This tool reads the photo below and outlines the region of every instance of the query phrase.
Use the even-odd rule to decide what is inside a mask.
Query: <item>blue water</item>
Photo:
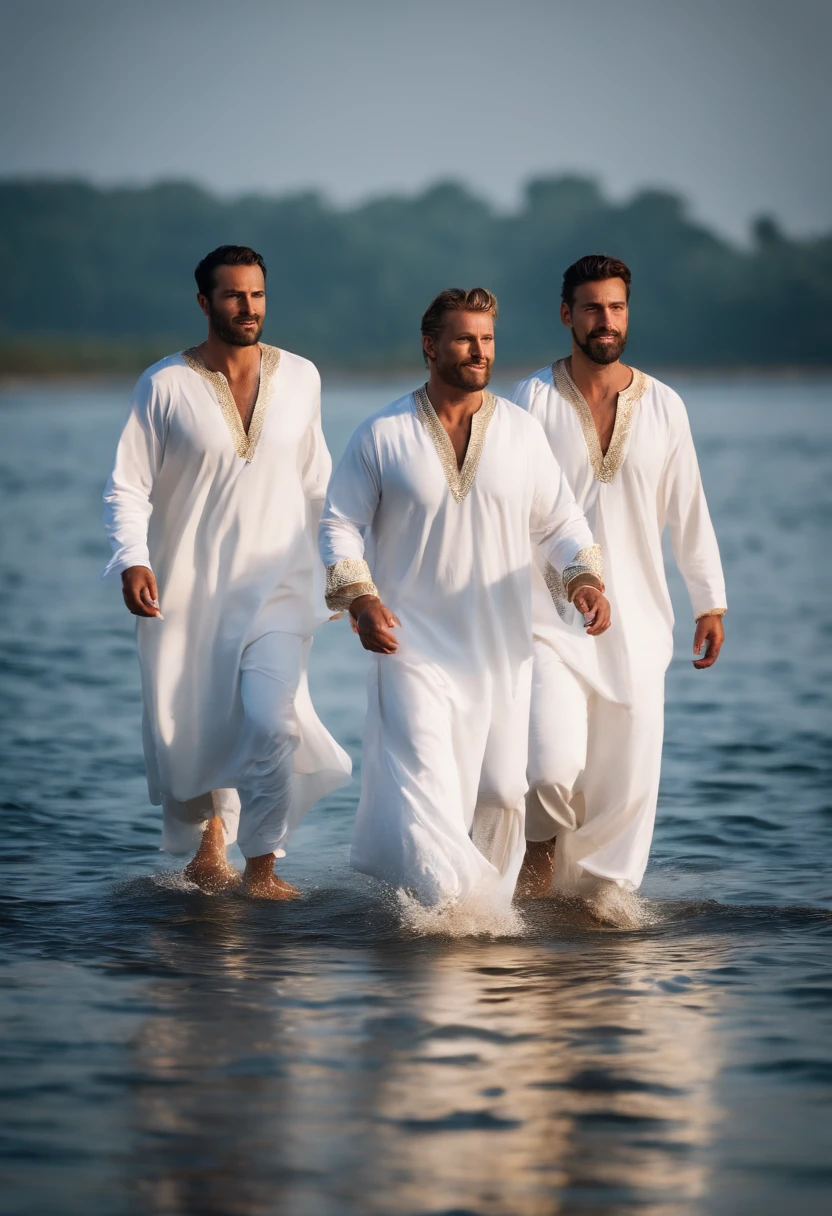
[[[139,689],[132,628],[116,586],[98,582],[107,553],[100,526],[100,497],[121,419],[125,388],[7,388],[0,393],[0,500],[4,521],[0,595],[0,750],[4,839],[0,893],[4,947],[0,969],[0,1210],[20,1216],[258,1216],[275,1213],[303,1216],[548,1216],[552,1213],[811,1214],[832,1211],[832,899],[828,877],[832,830],[830,531],[832,527],[832,382],[678,382],[687,400],[729,580],[728,641],[716,669],[701,674],[690,667],[692,627],[676,576],[677,656],[669,674],[666,752],[654,851],[644,888],[649,916],[638,931],[600,930],[576,908],[543,900],[525,906],[523,928],[505,937],[426,935],[346,863],[356,784],[316,808],[298,832],[282,872],[305,891],[298,904],[261,905],[195,893],[158,851],[158,812],[147,804],[140,747]],[[312,693],[326,724],[358,760],[365,659],[344,621],[321,629],[313,652]],[[335,455],[358,420],[405,387],[377,383],[329,389],[324,425]]]

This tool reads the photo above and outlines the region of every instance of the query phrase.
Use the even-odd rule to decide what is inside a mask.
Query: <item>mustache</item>
[[[603,327],[601,327],[591,330],[587,336],[589,339],[603,336],[616,337],[621,337],[620,331]]]

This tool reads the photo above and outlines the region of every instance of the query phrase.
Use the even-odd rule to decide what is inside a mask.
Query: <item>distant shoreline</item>
[[[144,368],[157,360],[151,358],[144,364],[129,366],[71,367],[56,363],[46,368],[29,366],[5,367],[0,359],[0,392],[18,388],[36,388],[50,385],[65,384],[75,387],[106,387],[111,385],[120,389],[133,383]],[[784,382],[805,381],[824,381],[832,378],[832,365],[721,365],[717,364],[656,366],[640,365],[644,371],[666,381],[704,381],[717,378],[732,381],[759,382],[774,379]],[[411,380],[421,383],[427,373],[421,364],[361,367],[318,364],[325,389],[335,381],[342,385]],[[541,364],[522,366],[497,366],[492,380],[499,384],[512,383],[535,370]]]

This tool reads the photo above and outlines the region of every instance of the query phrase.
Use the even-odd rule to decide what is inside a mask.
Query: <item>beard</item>
[[[483,390],[490,381],[493,364],[493,360],[484,360],[482,364],[474,366],[467,362],[459,363],[440,363],[437,359],[436,366],[436,371],[439,378],[447,385],[454,388],[471,391]]]
[[[619,360],[625,348],[627,340],[627,332],[613,331],[602,326],[589,332],[584,340],[580,341],[573,327],[571,332],[574,340],[579,348],[589,360],[599,365],[609,365]],[[598,340],[605,336],[612,337],[613,341],[603,342]]]
[[[255,315],[239,314],[229,320],[211,308],[209,318],[212,329],[223,341],[230,345],[243,347],[255,345],[260,341],[264,323],[263,318]],[[256,329],[248,331],[241,328],[241,323],[250,321],[256,322]]]

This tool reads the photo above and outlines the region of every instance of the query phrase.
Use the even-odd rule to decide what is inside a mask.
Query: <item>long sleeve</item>
[[[712,614],[723,615],[727,608],[724,578],[717,541],[707,505],[692,437],[686,412],[679,401],[679,409],[673,420],[676,434],[666,461],[660,488],[660,509],[669,529],[673,553],[688,590],[695,619]]]
[[[104,526],[114,554],[101,577],[139,565],[150,567],[148,544],[148,525],[152,510],[151,494],[163,459],[164,445],[161,404],[153,384],[143,376],[136,385],[116,452],[115,463],[104,492]]]
[[[319,547],[322,559],[327,569],[327,606],[334,611],[343,610],[360,595],[378,594],[364,555],[364,530],[372,524],[380,497],[380,475],[371,428],[364,426],[354,433],[330,483],[319,527]]]
[[[600,548],[595,544],[588,524],[576,501],[569,485],[549,446],[544,433],[538,423],[532,422],[533,428],[541,433],[530,442],[534,483],[534,491],[530,531],[533,543],[538,547],[547,562],[564,577],[564,582],[568,584],[570,574],[575,566],[592,567],[591,573],[601,579]]]

